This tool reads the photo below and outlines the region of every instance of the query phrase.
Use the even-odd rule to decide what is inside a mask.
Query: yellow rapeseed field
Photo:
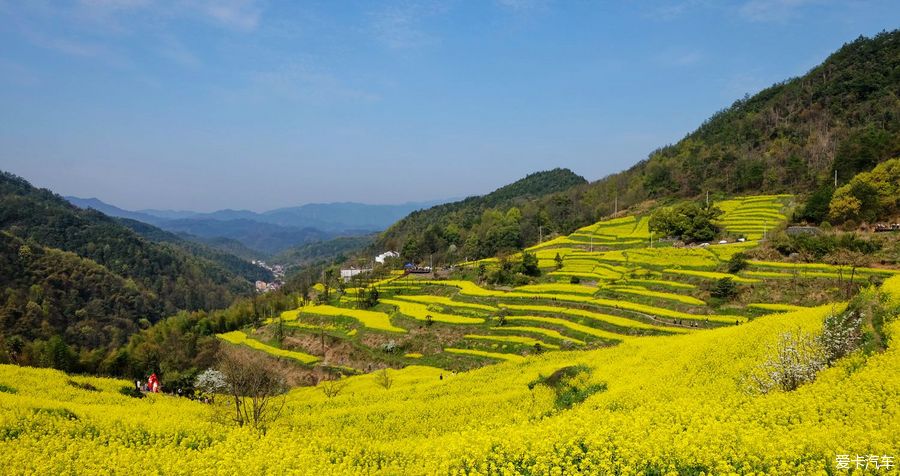
[[[747,324],[673,336],[627,339],[617,346],[590,351],[550,352],[457,374],[418,365],[390,373],[392,385],[386,389],[378,383],[378,373],[348,378],[339,394],[330,398],[316,388],[297,388],[288,395],[284,414],[264,435],[241,429],[215,415],[228,406],[223,396],[215,406],[160,394],[137,400],[116,392],[126,381],[75,377],[76,381],[94,384],[100,391],[90,392],[66,384],[67,376],[58,371],[0,366],[0,466],[5,472],[31,474],[542,474],[836,474],[836,455],[898,456],[900,452],[900,346],[892,339],[886,351],[868,356],[852,355],[793,392],[749,393],[743,379],[767,357],[768,347],[787,331],[818,332],[832,305],[759,318]],[[590,369],[587,381],[606,386],[570,409],[560,410],[549,387],[529,383],[572,364]],[[900,278],[892,278],[883,285],[900,302]],[[900,320],[887,323],[890,336],[900,332]]]

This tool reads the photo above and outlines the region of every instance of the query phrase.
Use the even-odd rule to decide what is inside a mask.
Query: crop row
[[[271,355],[293,359],[301,362],[307,364],[313,363],[320,360],[316,357],[302,352],[285,350],[268,345],[254,339],[250,338],[242,331],[233,331],[231,332],[217,335],[218,338],[235,345],[243,345],[263,352]]]
[[[423,304],[400,300],[390,299],[380,299],[381,303],[395,306],[401,314],[408,316],[417,320],[426,321],[430,319],[435,322],[442,322],[452,324],[479,324],[484,322],[484,319],[442,313],[429,310],[427,305]]]
[[[404,333],[405,329],[392,325],[390,321],[390,316],[382,312],[365,310],[342,308],[326,305],[317,305],[300,308],[301,315],[307,315],[326,316],[330,317],[339,316],[349,317],[358,321],[364,326],[371,329],[380,330],[391,332]]]

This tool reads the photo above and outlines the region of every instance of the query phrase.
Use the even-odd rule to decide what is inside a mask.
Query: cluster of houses
[[[372,271],[372,267],[359,267],[351,266],[348,268],[344,268],[340,270],[341,279],[345,282],[349,282],[351,278],[360,274],[367,273]],[[386,251],[376,256],[374,259],[375,263],[384,264],[389,259],[400,258],[400,253],[393,251]]]
[[[284,282],[280,281],[266,282],[265,281],[257,280],[255,283],[255,288],[258,293],[264,293],[277,290],[281,288]]]
[[[255,281],[255,288],[258,293],[264,293],[280,289],[283,285],[285,273],[284,267],[281,265],[270,265],[261,260],[252,260],[252,264],[268,270],[273,274],[274,278],[273,282],[266,282],[261,280]]]
[[[900,223],[892,223],[890,224],[886,223],[879,223],[874,225],[874,232],[895,232],[900,231]]]

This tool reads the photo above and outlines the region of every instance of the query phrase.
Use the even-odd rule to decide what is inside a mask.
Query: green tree
[[[738,292],[737,286],[731,277],[726,277],[718,280],[714,288],[711,292],[711,296],[722,299],[730,299],[736,296]]]
[[[796,218],[799,220],[804,220],[813,223],[820,223],[827,218],[829,211],[829,206],[833,196],[834,190],[833,186],[829,183],[819,187],[807,198],[802,208],[799,212]]]
[[[541,272],[539,265],[539,261],[536,255],[523,250],[522,255],[521,268],[521,272],[527,276],[531,276],[533,277],[540,276]]]
[[[729,259],[727,267],[729,273],[737,273],[745,269],[748,265],[748,263],[746,255],[742,253],[736,253]]]
[[[720,209],[714,206],[704,206],[694,202],[685,202],[675,206],[659,209],[651,215],[648,225],[651,232],[659,233],[665,236],[676,237],[687,242],[711,241],[721,232],[715,222],[723,213]]]
[[[874,221],[880,218],[889,216],[900,211],[900,159],[893,159],[881,163],[870,172],[864,172],[857,175],[847,184],[836,190],[829,206],[829,219],[836,223],[841,223],[849,220],[864,221]]]

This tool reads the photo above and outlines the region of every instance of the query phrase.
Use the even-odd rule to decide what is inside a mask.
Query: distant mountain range
[[[258,253],[259,257],[271,256],[294,246],[326,240],[339,236],[360,236],[383,230],[413,211],[431,207],[446,201],[411,202],[393,205],[375,205],[349,202],[312,204],[277,209],[260,213],[247,210],[222,210],[211,212],[148,209],[133,211],[123,209],[94,198],[84,198],[69,196],[66,200],[81,208],[91,208],[110,216],[144,222],[183,236],[215,246],[224,240],[236,241],[247,248]]]

